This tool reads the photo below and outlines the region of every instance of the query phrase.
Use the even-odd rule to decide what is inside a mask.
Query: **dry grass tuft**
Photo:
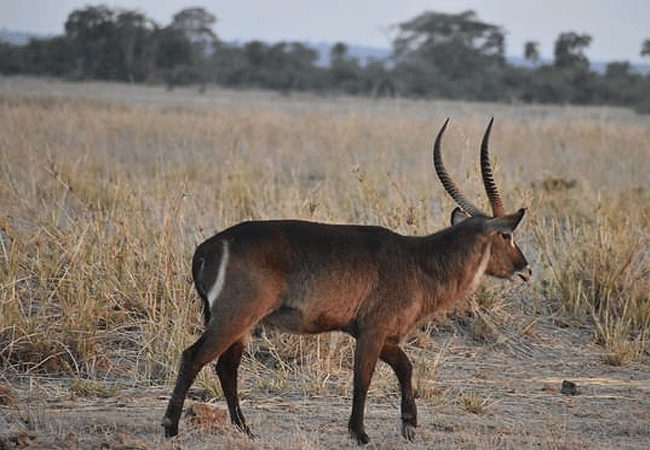
[[[106,398],[114,397],[119,394],[119,387],[114,383],[108,383],[98,380],[94,380],[74,379],[72,382],[72,392],[76,395],[85,397]]]
[[[473,414],[480,415],[484,414],[491,403],[491,400],[489,396],[484,398],[478,393],[475,391],[471,390],[461,394],[458,399],[459,403],[464,410],[468,412]]]
[[[647,350],[650,339],[650,247],[650,237],[646,209],[650,201],[638,197],[630,198],[626,193],[619,197],[603,203],[592,216],[573,218],[568,217],[563,220],[549,219],[537,234],[546,258],[550,275],[548,289],[545,294],[557,309],[560,316],[568,317],[570,321],[593,324],[595,341],[604,347],[605,361],[617,366],[637,359]],[[567,258],[567,248],[572,256]]]

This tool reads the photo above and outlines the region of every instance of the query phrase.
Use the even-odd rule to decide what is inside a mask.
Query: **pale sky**
[[[350,44],[384,48],[391,48],[390,26],[410,19],[427,10],[439,12],[456,13],[469,9],[475,10],[480,20],[500,26],[506,31],[506,55],[511,56],[522,56],[525,41],[538,41],[542,59],[552,59],[554,41],[561,32],[572,31],[589,34],[594,38],[585,54],[592,61],[611,61],[650,62],[649,58],[642,59],[639,54],[642,42],[650,37],[650,0],[403,0],[399,2],[384,0],[262,0],[240,0],[220,1],[198,0],[109,0],[105,1],[73,0],[1,0],[0,5],[0,27],[15,31],[62,34],[66,18],[73,10],[103,3],[112,8],[137,9],[161,25],[169,24],[174,13],[188,6],[201,6],[217,16],[218,21],[214,29],[220,39],[227,41],[238,40],[246,42],[255,39],[271,43],[280,41],[343,42]]]

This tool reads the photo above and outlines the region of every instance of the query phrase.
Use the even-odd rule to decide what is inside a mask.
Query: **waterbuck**
[[[366,396],[376,363],[380,358],[395,371],[401,390],[401,430],[404,438],[414,440],[417,416],[411,379],[413,366],[399,345],[410,330],[427,316],[443,310],[475,289],[484,274],[504,279],[530,279],[531,271],[523,254],[514,241],[513,232],[524,215],[524,208],[507,215],[492,175],[488,151],[488,142],[493,119],[488,123],[481,146],[481,168],[483,181],[493,212],[492,217],[466,199],[447,173],[441,159],[441,139],[448,123],[448,118],[437,135],[433,148],[434,167],[442,185],[458,205],[451,217],[451,226],[431,235],[421,237],[403,236],[378,226],[334,225],[295,220],[253,221],[240,223],[217,234],[198,246],[192,261],[192,272],[196,289],[203,303],[205,330],[198,340],[183,352],[177,381],[162,422],[166,436],[175,436],[187,391],[202,367],[218,357],[216,368],[233,424],[250,435],[237,397],[237,373],[244,348],[253,328],[260,323],[295,333],[346,332],[356,339],[354,362],[352,410],[348,425],[350,435],[362,445],[369,441],[363,421]]]

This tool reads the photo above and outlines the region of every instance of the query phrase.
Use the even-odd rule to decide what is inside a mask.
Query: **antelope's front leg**
[[[417,411],[412,388],[412,365],[406,355],[401,348],[394,344],[386,344],[382,349],[380,356],[381,360],[388,364],[393,370],[399,382],[401,391],[401,414],[402,426],[401,431],[403,436],[410,441],[413,441],[415,437],[415,429],[417,426]]]

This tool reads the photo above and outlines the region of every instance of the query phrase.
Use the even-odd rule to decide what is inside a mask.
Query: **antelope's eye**
[[[501,233],[503,239],[506,240],[510,240],[512,237],[513,236],[509,233]]]

